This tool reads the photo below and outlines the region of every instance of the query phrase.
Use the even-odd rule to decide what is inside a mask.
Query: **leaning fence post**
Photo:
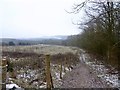
[[[53,86],[51,74],[50,69],[50,55],[46,55],[45,61],[46,67],[45,66],[46,76],[47,88],[51,89]]]
[[[51,85],[52,88],[54,88],[53,83],[52,77],[51,73],[50,73]]]

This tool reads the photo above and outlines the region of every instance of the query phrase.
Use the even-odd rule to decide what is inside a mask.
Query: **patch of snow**
[[[18,88],[22,88],[20,87],[16,84],[6,84],[6,88],[10,89],[14,87]]]
[[[30,75],[27,75],[26,78],[30,79],[31,78]]]
[[[107,74],[102,78],[107,79],[105,80],[109,82],[114,86],[112,87],[117,87],[119,85],[118,80],[118,75],[111,75]]]
[[[36,82],[33,82],[34,85],[38,84],[38,82],[34,81]]]
[[[38,87],[40,88],[46,88],[46,85],[42,85],[40,86]]]
[[[60,78],[60,73],[56,72],[55,73],[56,77],[58,80],[62,80]]]
[[[12,78],[7,78],[10,80],[12,80]]]
[[[69,71],[69,68],[67,67],[64,68],[66,69],[64,70]]]
[[[62,76],[66,75],[65,74],[65,72],[62,72]]]

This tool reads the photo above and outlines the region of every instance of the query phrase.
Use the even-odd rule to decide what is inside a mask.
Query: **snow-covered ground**
[[[101,62],[96,59],[94,60],[89,60],[91,59],[90,55],[83,50],[81,50],[80,58],[81,62],[87,64],[88,65],[93,69],[96,74],[97,72],[97,76],[99,77],[112,87],[113,87],[117,88],[115,87],[120,88],[119,82],[120,82],[118,78],[119,74],[118,76],[118,71],[113,68],[114,67],[109,66],[109,68],[108,68]],[[112,70],[112,73],[109,73],[110,70]]]
[[[45,75],[44,75],[45,70],[39,69],[38,71],[38,67],[36,70],[35,68],[37,67],[32,67],[33,65],[31,60],[33,60],[36,62],[38,63],[37,58],[38,57],[34,58],[36,57],[31,56],[30,58],[28,57],[14,57],[10,56],[12,57],[7,57],[14,65],[16,72],[15,71],[16,75],[16,79],[15,79],[12,81],[22,87],[28,87],[32,88],[30,87],[41,88],[46,88]],[[56,54],[56,55],[60,53],[62,54],[71,53],[76,54],[78,50],[77,49],[76,47],[71,47],[55,45],[44,45],[40,44],[40,45],[21,46],[16,46],[2,47],[3,51],[14,52],[21,52],[22,54],[31,53],[36,53],[37,55],[40,54],[40,55],[42,54],[47,55],[45,54],[49,54],[53,55]],[[53,65],[52,63],[51,70],[53,79],[54,87],[56,87],[56,88],[61,85],[60,78],[60,69],[59,71],[60,66],[58,65]],[[70,71],[70,67],[68,70],[69,65],[68,67],[63,67],[65,66],[62,67],[66,72],[63,71],[62,73],[62,77],[67,71]],[[69,56],[69,54],[66,55]],[[35,61],[35,58],[37,60]],[[43,67],[42,64],[41,67]],[[38,60],[40,59],[39,57]],[[58,66],[57,68],[55,67]],[[19,55],[18,53],[17,55]]]
[[[17,74],[16,79],[10,78],[8,76],[8,81],[12,84],[7,84],[7,88],[11,88],[15,86],[16,88],[19,87],[14,84],[13,83],[13,82],[16,83],[21,86],[25,88],[29,87],[29,88],[33,87],[31,88],[46,88],[46,82],[42,80],[44,79],[42,78],[45,78],[45,74],[44,76],[45,71],[41,69],[34,69],[36,70],[30,69],[30,68],[26,66],[26,68],[21,68],[18,72],[17,70]],[[54,88],[58,88],[62,83],[61,81],[62,79],[60,77],[60,65],[58,64],[52,64],[51,62],[51,73],[53,81]],[[67,66],[68,67],[62,66],[62,78],[67,72],[72,70],[71,68]]]
[[[61,86],[62,84],[62,79],[60,77],[60,65],[56,64],[51,64],[51,71],[53,82],[54,88],[57,88]],[[71,68],[70,68],[63,66],[62,67],[62,78],[67,72],[71,71]]]
[[[108,73],[109,70],[114,68],[110,67],[112,68],[108,68],[101,62],[96,61],[98,60],[89,60],[91,59],[90,55],[83,50],[80,50],[80,58],[81,62],[86,64],[93,68],[93,69],[97,75],[99,77],[109,84],[112,87],[119,87],[118,72],[119,71],[113,71],[113,73]],[[79,49],[68,47],[58,46],[42,45],[35,45],[33,46],[26,46],[22,47],[24,46],[12,47],[4,47],[5,51],[8,50],[8,51],[12,51],[16,50],[14,51],[31,52],[35,52],[44,54],[45,53],[54,54],[63,52],[62,53],[70,52],[77,53],[77,50]],[[46,88],[46,82],[42,82],[42,83],[42,85],[38,86],[37,87],[38,83],[37,81],[34,80],[38,80],[36,79],[41,78],[40,71],[38,70],[33,70],[29,69],[25,70],[24,68],[22,69],[21,67],[21,71],[20,69],[18,76],[17,74],[17,79],[20,80],[22,80],[24,82],[34,81],[33,83],[35,87],[44,88]],[[60,73],[60,69],[59,71],[60,66],[58,65],[53,65],[52,63],[51,68],[51,75],[52,73],[54,87],[58,88],[61,84]],[[65,69],[66,72],[63,72],[62,71],[62,76],[67,72],[70,71],[68,68],[63,66],[63,70]],[[41,83],[41,82],[39,82],[40,85]],[[8,84],[7,87],[9,86]]]

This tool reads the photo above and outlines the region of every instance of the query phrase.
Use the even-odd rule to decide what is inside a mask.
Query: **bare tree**
[[[112,47],[116,45],[116,44],[119,45],[116,43],[119,43],[120,37],[120,28],[119,30],[120,26],[120,3],[118,2],[114,2],[107,0],[85,0],[85,1],[79,4],[74,4],[73,8],[73,12],[68,12],[71,13],[79,13],[82,8],[84,8],[84,10],[86,14],[86,15],[89,19],[87,20],[89,21],[79,22],[76,24],[81,26],[79,27],[84,26],[86,26],[84,30],[94,30],[96,33],[99,29],[99,31],[104,32],[106,33],[107,45],[107,59],[110,60],[111,58]],[[117,37],[117,41],[116,39]],[[91,28],[93,29],[90,29]]]

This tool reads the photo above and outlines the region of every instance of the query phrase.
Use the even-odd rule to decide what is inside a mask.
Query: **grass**
[[[0,50],[4,51],[15,52],[19,52],[26,53],[30,52],[40,54],[45,54],[43,55],[47,54],[54,55],[54,54],[58,54],[59,53],[64,54],[68,52],[75,53],[73,54],[77,53],[78,50],[76,49],[78,48],[72,47],[61,46],[55,45],[45,45],[39,44],[41,45],[37,45],[23,46],[4,46],[1,48],[0,46]]]

